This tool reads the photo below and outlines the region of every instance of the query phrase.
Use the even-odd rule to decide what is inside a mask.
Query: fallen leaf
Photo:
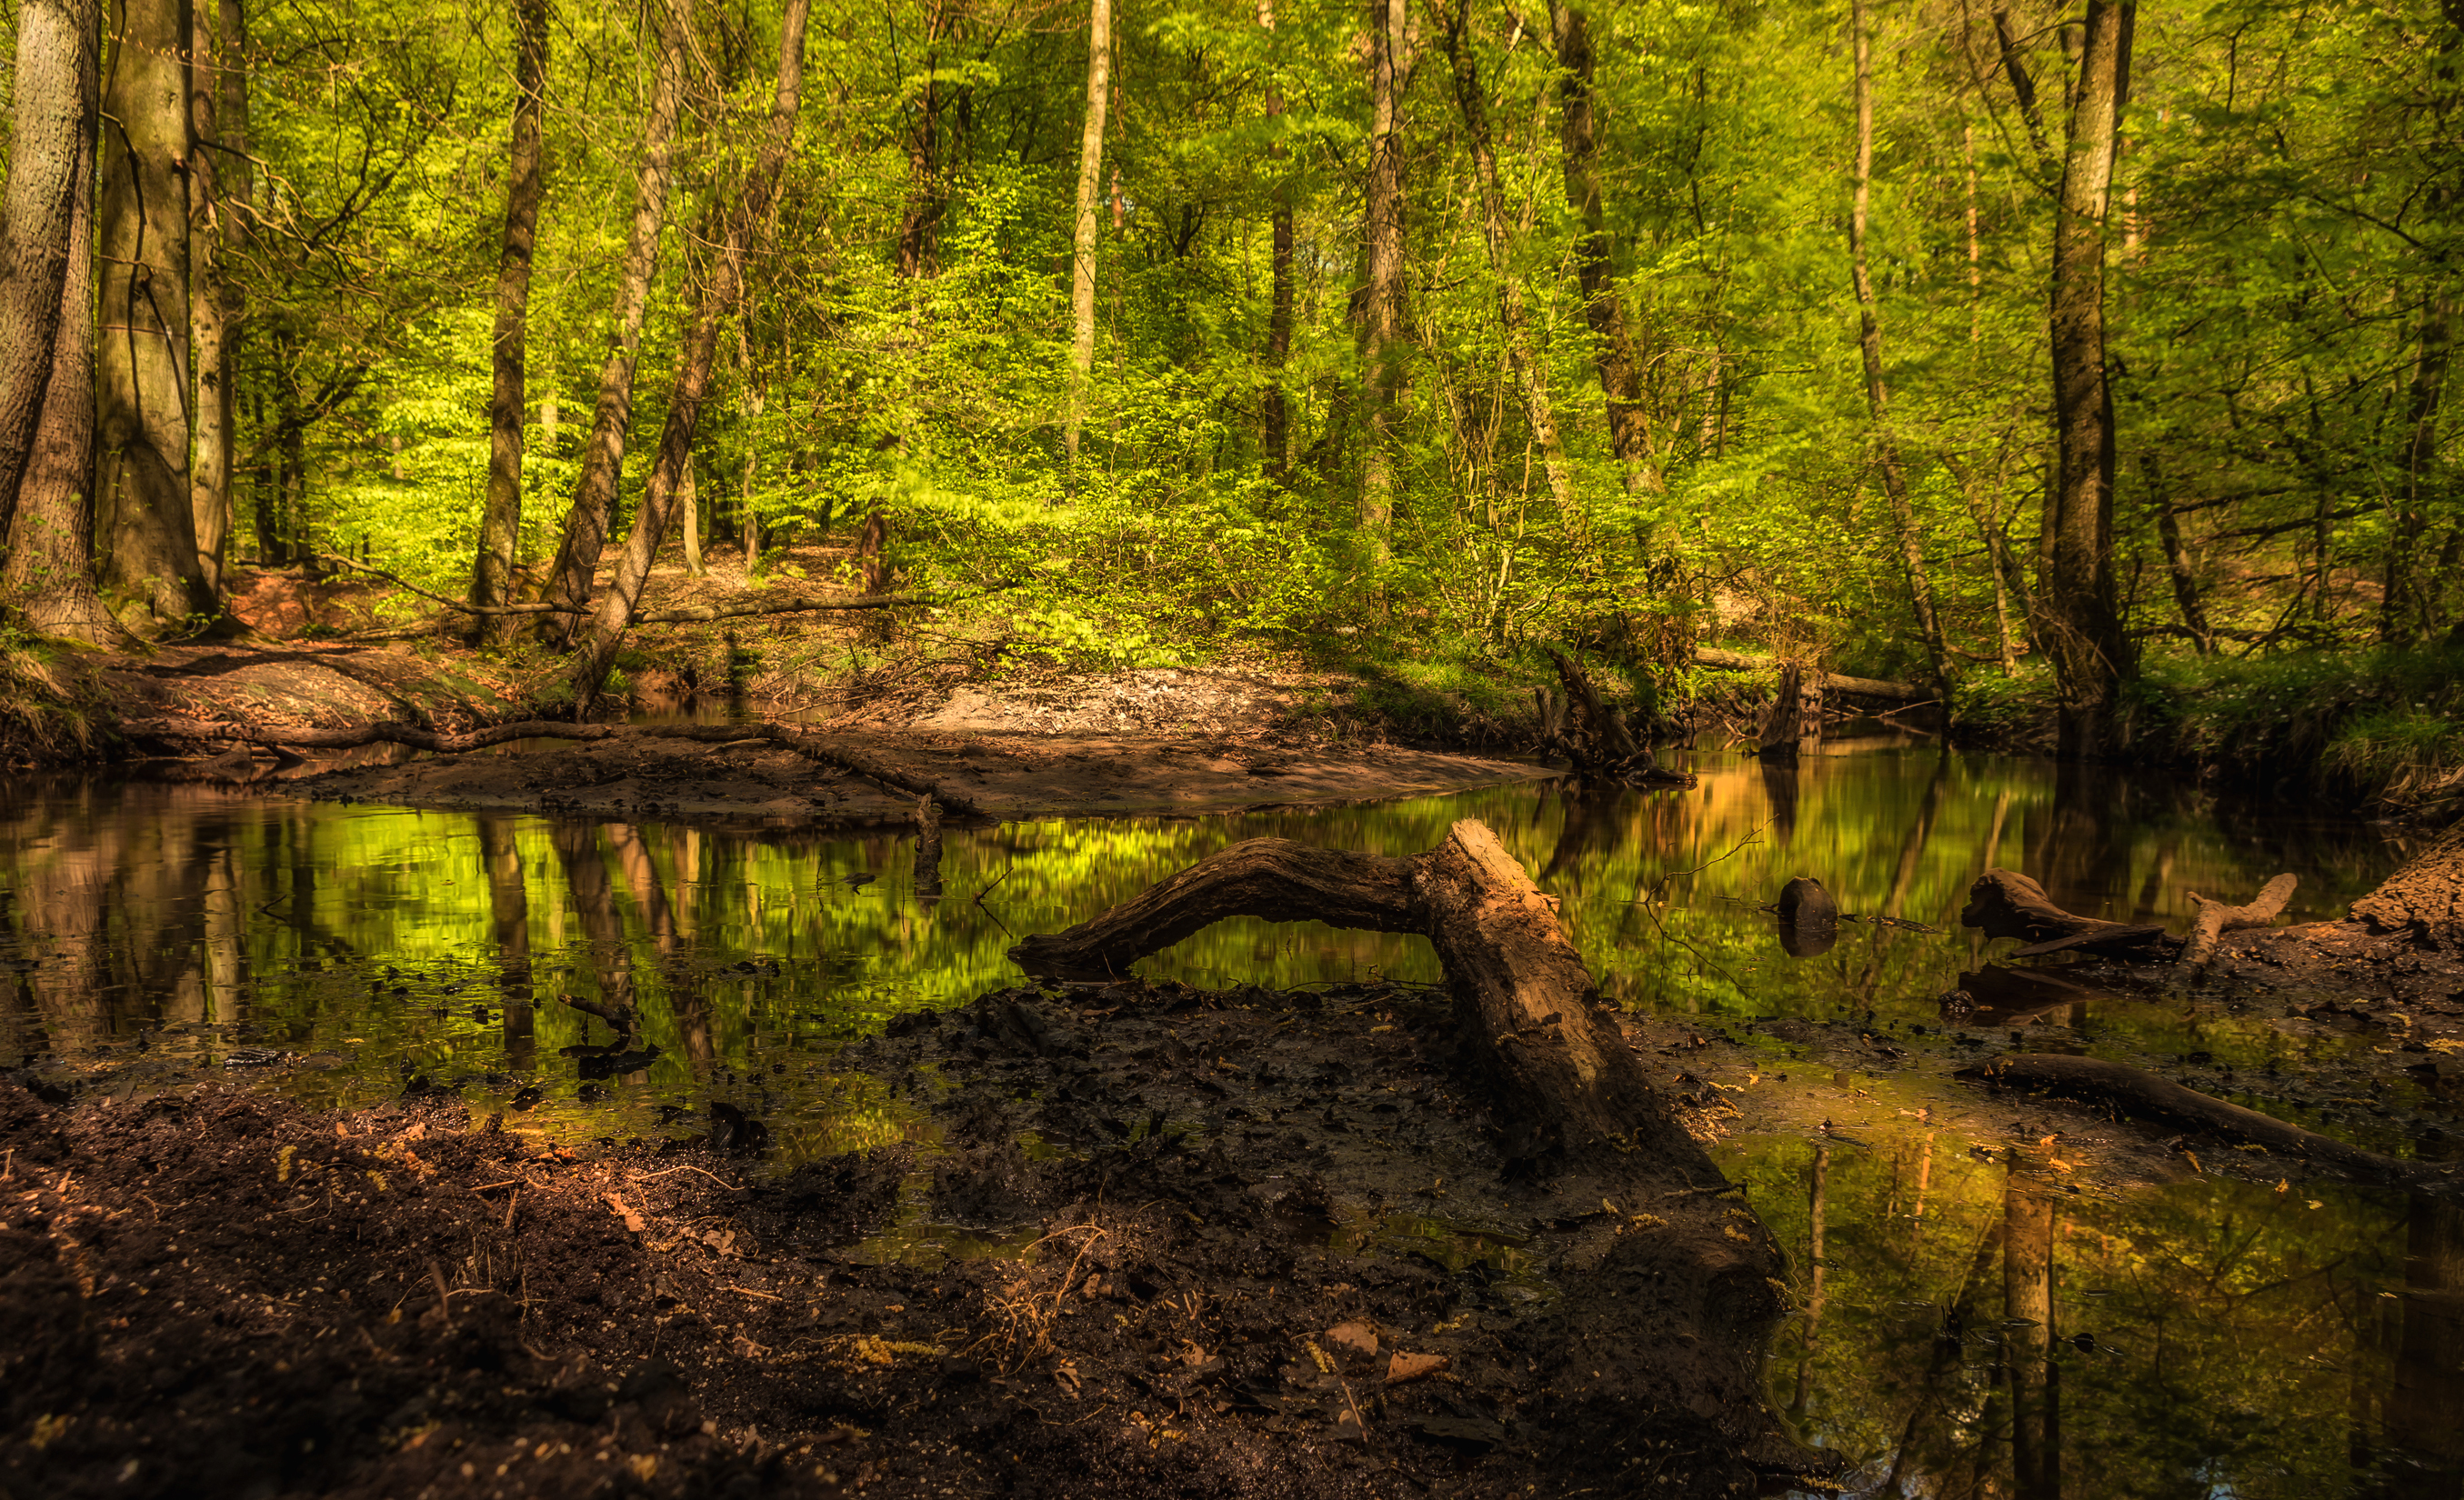
[[[1449,1357],[1442,1355],[1408,1353],[1397,1350],[1391,1357],[1386,1376],[1387,1385],[1398,1385],[1429,1378],[1448,1368],[1450,1364]]]
[[[623,1221],[627,1230],[636,1233],[642,1232],[647,1226],[645,1220],[620,1198],[612,1194],[605,1196],[605,1202]]]

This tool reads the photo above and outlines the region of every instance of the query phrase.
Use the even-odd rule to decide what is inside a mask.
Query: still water
[[[2203,1052],[2228,1067],[2286,1067],[2363,1042],[2295,1034],[2223,1006],[2045,986],[1998,972],[1956,917],[1969,881],[1990,863],[2029,871],[2065,907],[2115,918],[2183,921],[2189,890],[2245,893],[2280,870],[2302,877],[2290,918],[2332,916],[2393,868],[2401,852],[2367,827],[2230,804],[2178,781],[1873,740],[1837,742],[1792,773],[1705,755],[1698,788],[1581,799],[1538,783],[1370,806],[1176,820],[1050,821],[949,832],[937,901],[916,896],[905,834],[767,834],[348,806],[194,787],[26,783],[0,789],[0,1066],[129,1094],[224,1071],[321,1105],[369,1104],[414,1087],[451,1089],[524,1129],[572,1141],[699,1134],[715,1102],[766,1121],[780,1163],[934,1133],[920,1111],[830,1058],[901,1011],[957,1004],[1018,979],[1003,951],[1020,937],[1079,921],[1232,841],[1269,834],[1395,854],[1431,848],[1456,817],[1485,818],[1553,894],[1608,995],[1768,1049],[1772,1074],[1714,1153],[1794,1255],[1802,1315],[1774,1342],[1770,1392],[1807,1439],[1849,1457],[1857,1493],[1942,1496],[2455,1496],[2464,1425],[2464,1215],[2423,1200],[2313,1183],[2283,1192],[2217,1179],[2054,1191],[1961,1126],[1972,1106],[1937,998],[1965,987],[1979,1004],[1969,1026],[2037,1027],[2069,1048],[2143,1062]],[[1218,926],[1142,969],[1209,985],[1439,977],[1419,939],[1241,921]],[[1777,1084],[1793,1052],[1755,1022],[1857,1020],[1906,1054],[1894,1066]],[[1788,953],[1760,907],[1795,874],[1821,878],[1855,920],[1821,953]],[[2304,1121],[2406,1151],[2400,1129],[2361,1114]],[[639,1009],[631,1042],[558,995]],[[1854,1110],[1853,1136],[1825,1133],[1826,1117]]]

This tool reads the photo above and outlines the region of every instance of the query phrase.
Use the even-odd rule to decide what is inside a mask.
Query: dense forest
[[[2038,707],[2073,754],[2235,738],[2230,718],[2185,729],[2178,701],[2204,688],[2262,728],[2333,698],[2341,741],[2382,780],[2463,759],[2448,695],[2464,609],[2453,404],[2464,4],[2024,4],[1437,3],[1050,6],[1026,0],[440,6],[426,0],[20,0],[14,10],[0,347],[0,513],[16,638],[161,639],[231,629],[226,602],[242,569],[376,569],[454,601],[495,647],[574,651],[585,699],[607,672],[662,544],[738,578],[777,568],[796,539],[832,538],[850,591],[1005,589],[975,629],[1041,659],[1133,665],[1313,644],[1482,669],[1555,641],[1672,674],[1715,641],[1921,682],[1977,724]]]

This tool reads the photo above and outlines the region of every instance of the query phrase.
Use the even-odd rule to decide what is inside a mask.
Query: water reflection
[[[959,1003],[1018,978],[1003,953],[1019,936],[1076,922],[1235,839],[1272,834],[1394,854],[1431,848],[1458,816],[1484,817],[1555,895],[1606,993],[1633,1006],[1721,1024],[1853,1019],[1911,1060],[1894,1078],[1903,1128],[1807,1139],[1780,1114],[1747,1118],[1726,1162],[1801,1262],[1802,1320],[1772,1353],[1772,1397],[1815,1440],[1853,1457],[1861,1492],[1878,1495],[2433,1495],[2454,1500],[2464,1379],[2464,1224],[2453,1207],[2316,1185],[2280,1193],[2201,1179],[2121,1197],[2076,1192],[2044,1153],[1969,1139],[1947,1109],[1954,1029],[2057,1028],[2064,1045],[2127,1056],[2205,1054],[2241,1069],[2287,1068],[2335,1042],[2205,1006],[2108,993],[2049,968],[1998,965],[1955,919],[1969,881],[1991,863],[2027,870],[2065,907],[2120,920],[2186,920],[2185,890],[2243,891],[2286,869],[2302,877],[2293,918],[2337,913],[2397,858],[2368,828],[2227,805],[2167,779],[1835,740],[1788,766],[1708,757],[1696,789],[1582,795],[1529,784],[1378,806],[1196,819],[1057,822],[942,830],[922,871],[913,833],[752,836],[650,824],[583,824],[251,799],[201,785],[0,787],[0,1064],[134,1092],[279,1055],[266,1084],[324,1104],[372,1103],[420,1079],[563,1139],[768,1132],[778,1162],[932,1134],[929,1078],[884,1082],[833,1068],[836,1048],[908,1010]],[[1298,925],[1224,923],[1143,968],[1206,984],[1438,977],[1420,941]],[[1794,941],[1767,909],[1796,875],[1818,878],[1843,915],[1823,942]]]

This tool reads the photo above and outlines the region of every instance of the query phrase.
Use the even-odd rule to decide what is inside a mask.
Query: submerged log
[[[2036,881],[2015,871],[1989,868],[1971,887],[1960,918],[1964,926],[1980,929],[1990,938],[2014,938],[2028,944],[2007,957],[2030,957],[2076,948],[2114,957],[2146,957],[2178,945],[2179,940],[2167,937],[2161,925],[2123,924],[2074,915],[2054,904]]]
[[[2191,1090],[2145,1070],[2103,1059],[2051,1053],[2012,1054],[1959,1071],[1958,1077],[2106,1105],[2127,1117],[2155,1121],[2179,1130],[2199,1132],[2321,1164],[2356,1180],[2384,1185],[2458,1187],[2439,1168],[2383,1156]]]
[[[1438,848],[1412,857],[1349,853],[1271,838],[1234,845],[1076,928],[1022,941],[1010,956],[1032,975],[1102,980],[1224,917],[1250,916],[1427,936],[1438,952],[1453,997],[1456,1069],[1478,1090],[1510,1190],[1531,1218],[1530,1252],[1564,1291],[1545,1324],[1533,1324],[1532,1368],[1566,1372],[1550,1398],[1558,1436],[1544,1456],[1576,1472],[1632,1431],[1639,1412],[1699,1414],[1708,1443],[1743,1460],[1687,1492],[1713,1494],[1774,1493],[1828,1474],[1824,1462],[1795,1445],[1764,1401],[1759,1360],[1783,1308],[1780,1250],[1677,1118],[1675,1102],[1655,1087],[1560,925],[1556,907],[1483,823],[1461,820]]]
[[[1577,1167],[1624,1177],[1638,1149],[1710,1172],[1601,1003],[1587,968],[1559,925],[1556,900],[1543,893],[1484,823],[1458,821],[1440,848],[1416,856],[1384,856],[1327,849],[1282,839],[1251,840],[1223,849],[1133,899],[1061,934],[1030,937],[1009,952],[1030,975],[1096,981],[1123,975],[1133,963],[1223,919],[1318,920],[1344,928],[1424,935],[1433,942],[1447,975],[1466,1048],[1485,1063],[1495,1092],[1493,1116],[1508,1138],[1507,1161],[1518,1172],[1547,1173]]]
[[[2189,896],[2197,914],[2176,966],[2176,977],[2186,979],[2199,972],[2213,959],[2220,937],[2224,932],[2269,925],[2279,915],[2298,884],[2298,876],[2288,872],[2275,875],[2249,903],[2235,906],[2189,892]]]
[[[945,810],[973,818],[984,815],[972,800],[862,753],[831,743],[809,733],[775,723],[680,725],[618,725],[576,723],[559,720],[524,720],[459,734],[446,734],[385,720],[333,728],[235,725],[176,719],[128,719],[120,726],[130,737],[174,741],[223,740],[275,747],[346,749],[388,742],[437,754],[461,754],[524,739],[546,739],[590,741],[619,739],[665,739],[715,744],[767,740],[814,761],[839,768],[911,794],[934,798]]]
[[[1912,704],[1932,699],[1936,695],[1914,684],[1884,679],[1871,679],[1826,672],[1813,674],[1819,687],[1830,692]],[[1781,665],[1776,659],[1706,647],[1697,647],[1691,656],[1697,666],[1731,671],[1768,671]]]

